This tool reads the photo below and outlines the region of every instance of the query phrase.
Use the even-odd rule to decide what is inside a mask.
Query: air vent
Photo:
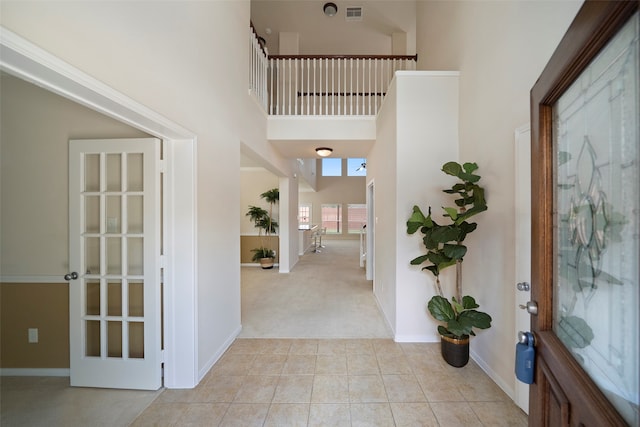
[[[346,7],[346,11],[345,16],[346,21],[362,21],[363,17],[363,8],[361,7]]]

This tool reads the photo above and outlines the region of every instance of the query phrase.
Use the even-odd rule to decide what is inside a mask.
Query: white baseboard
[[[199,372],[198,375],[198,383],[200,382],[213,366],[222,356],[227,349],[228,349],[238,336],[242,330],[241,324],[225,341],[222,345],[207,362]]]
[[[70,377],[70,369],[66,368],[0,368],[0,376],[38,376],[61,377]]]
[[[376,293],[374,291],[373,296],[374,294],[374,299],[378,307],[378,308],[382,314],[384,319],[387,324],[388,327],[392,334],[392,336],[395,336],[395,330],[392,325],[385,312],[380,302]]]
[[[490,367],[479,355],[472,350],[470,350],[470,355],[471,359],[475,361],[478,365],[491,379],[495,383],[508,395],[510,399],[515,400],[515,391],[512,385],[505,383]]]
[[[394,342],[407,343],[435,343],[440,342],[440,337],[436,335],[394,335]]]

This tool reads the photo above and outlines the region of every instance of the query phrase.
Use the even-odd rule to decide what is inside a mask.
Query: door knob
[[[74,280],[78,278],[78,276],[77,272],[72,272],[64,275],[64,280],[67,281]]]
[[[527,282],[521,282],[516,284],[517,288],[520,291],[530,291],[530,284]]]
[[[520,303],[519,308],[526,310],[529,314],[533,315],[537,315],[538,313],[538,307],[536,302],[532,301],[528,301],[525,305],[521,304]]]

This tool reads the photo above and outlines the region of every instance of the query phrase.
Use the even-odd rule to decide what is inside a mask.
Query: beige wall
[[[516,278],[514,270],[515,236],[515,209],[514,130],[529,121],[529,91],[581,5],[580,1],[419,1],[417,11],[417,41],[420,69],[460,70],[460,161],[477,161],[486,189],[489,211],[478,218],[478,229],[466,239],[469,249],[464,265],[464,292],[474,295],[483,309],[493,316],[493,326],[472,340],[472,350],[503,388],[512,389],[515,382],[513,371],[515,334],[514,327],[515,307],[514,302],[515,282],[525,279]]]
[[[276,256],[274,260],[275,264],[279,262],[279,237],[277,236],[262,237],[256,236],[245,236],[240,236],[241,256],[240,262],[243,264],[251,264],[255,263],[252,259],[254,254],[251,250],[255,248],[258,248],[264,245],[273,249],[276,251]]]
[[[0,288],[0,332],[1,336],[0,349],[0,368],[69,368],[69,300],[68,285],[64,283],[1,283]],[[38,343],[28,343],[28,328],[37,328],[39,337]]]
[[[2,96],[0,100],[1,200],[1,263],[2,283],[0,287],[1,310],[0,319],[2,326],[0,340],[2,368],[69,368],[69,299],[67,283],[30,283],[40,277],[44,280],[62,279],[68,268],[68,140],[76,138],[118,138],[147,136],[146,134],[14,77],[2,73],[1,78]],[[39,328],[39,344],[28,344],[27,338],[27,328]],[[4,283],[18,278],[27,283]]]
[[[317,192],[299,192],[299,204],[312,203],[312,223],[320,225],[321,219],[321,204],[342,204],[342,215],[343,233],[326,235],[328,239],[358,239],[360,235],[354,234],[348,234],[346,229],[347,223],[347,204],[366,204],[366,194],[365,189],[366,177],[347,177],[346,163],[346,159],[343,159],[342,171],[343,177],[326,177],[322,176],[321,160],[317,161]]]

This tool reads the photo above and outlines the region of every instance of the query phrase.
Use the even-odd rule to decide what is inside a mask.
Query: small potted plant
[[[435,319],[445,323],[437,328],[441,337],[441,349],[443,357],[450,365],[460,367],[468,364],[469,354],[469,335],[475,335],[473,328],[485,329],[491,326],[491,317],[486,313],[475,310],[479,307],[473,297],[467,295],[463,296],[462,287],[462,263],[468,248],[462,244],[467,235],[476,229],[477,224],[466,221],[471,217],[487,210],[483,188],[477,184],[481,177],[473,173],[478,169],[477,163],[466,163],[462,166],[456,162],[448,162],[442,166],[442,171],[461,180],[443,192],[459,196],[455,200],[455,207],[443,207],[446,223],[440,225],[432,218],[430,206],[426,217],[418,206],[414,206],[412,214],[407,223],[407,233],[412,234],[419,230],[422,234],[426,253],[411,260],[412,265],[428,264],[422,270],[428,270],[434,275],[437,294],[431,298],[427,306],[428,310]],[[456,292],[450,301],[446,298],[440,281],[440,274],[443,269],[456,265]]]
[[[246,214],[254,224],[254,226],[258,229],[261,243],[261,247],[250,250],[254,253],[251,261],[259,262],[263,269],[269,269],[274,267],[275,251],[268,246],[271,234],[276,232],[279,224],[273,218],[273,205],[279,202],[279,188],[274,188],[261,194],[260,197],[266,200],[269,205],[269,211],[257,206],[249,206],[249,210]]]

